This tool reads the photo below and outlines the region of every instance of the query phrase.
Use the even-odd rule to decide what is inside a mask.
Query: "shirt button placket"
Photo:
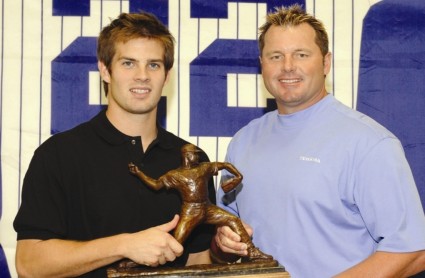
[[[139,164],[140,162],[140,152],[137,148],[137,146],[139,146],[137,138],[130,138],[130,139],[127,144],[129,153],[130,161],[134,162],[132,163]]]

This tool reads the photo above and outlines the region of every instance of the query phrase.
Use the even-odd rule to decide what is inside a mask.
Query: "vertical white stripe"
[[[238,38],[240,39],[253,40],[257,39],[257,22],[258,21],[254,20],[257,16],[257,6],[256,4],[248,3],[239,3],[238,7],[239,11],[239,20],[238,24],[239,34]]]
[[[2,114],[1,132],[2,138],[1,153],[2,181],[2,216],[0,226],[1,243],[9,263],[14,268],[14,254],[16,243],[14,230],[11,229],[14,217],[17,210],[19,198],[19,188],[20,180],[19,173],[20,167],[19,163],[20,121],[20,106],[21,50],[21,15],[22,8],[21,1],[8,1],[4,3],[4,27],[3,63]],[[14,11],[12,14],[5,11]]]
[[[238,107],[257,107],[257,90],[256,79],[257,75],[255,74],[238,74]]]
[[[237,74],[227,74],[227,106],[230,107],[236,107],[238,106],[237,99],[238,101],[237,90]]]

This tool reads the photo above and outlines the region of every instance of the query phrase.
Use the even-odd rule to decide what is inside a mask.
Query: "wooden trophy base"
[[[279,265],[278,261],[272,260],[274,261],[262,262],[249,262],[229,264],[209,264],[188,266],[184,267],[164,268],[159,267],[151,268],[141,266],[123,267],[121,266],[108,268],[107,273],[109,278],[120,277],[199,277],[203,277],[252,278],[289,278],[290,276],[283,266]]]

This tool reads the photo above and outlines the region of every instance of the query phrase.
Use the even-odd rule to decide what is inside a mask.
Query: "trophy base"
[[[258,262],[247,262],[228,264],[208,264],[169,268],[161,267],[150,268],[141,266],[127,267],[114,267],[108,268],[107,273],[109,278],[118,277],[223,277],[252,278],[256,277],[269,278],[288,278],[290,277],[289,273],[284,270],[286,269],[273,259],[272,261]]]

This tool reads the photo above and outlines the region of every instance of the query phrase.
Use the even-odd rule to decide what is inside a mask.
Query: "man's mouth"
[[[145,94],[150,92],[151,90],[147,88],[134,88],[130,89],[131,92],[137,94]]]
[[[301,82],[302,79],[298,78],[294,78],[292,79],[279,79],[279,82],[287,84],[292,84],[296,83]]]

